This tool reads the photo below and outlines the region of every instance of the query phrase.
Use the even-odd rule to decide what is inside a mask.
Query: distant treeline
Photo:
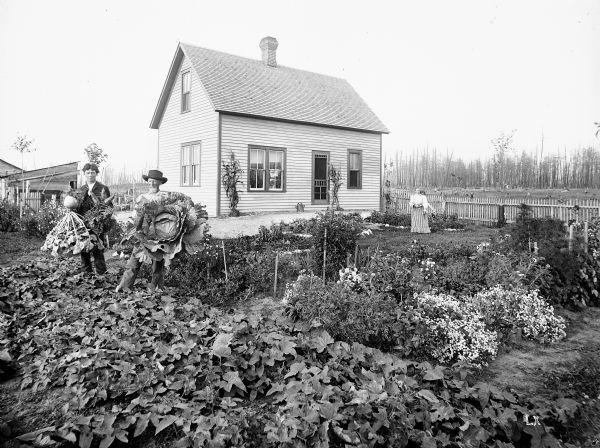
[[[506,187],[539,188],[600,188],[600,151],[592,146],[562,154],[541,154],[496,152],[493,156],[487,159],[477,159],[466,162],[447,153],[442,155],[436,150],[428,150],[407,154],[397,154],[385,160],[384,171],[384,180],[392,187],[408,188],[413,187],[460,188],[499,188]]]

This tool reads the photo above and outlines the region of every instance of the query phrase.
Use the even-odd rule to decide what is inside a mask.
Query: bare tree
[[[36,150],[38,148],[33,147],[33,139],[29,139],[26,135],[19,135],[11,147],[21,153],[21,170],[22,188],[20,204],[20,219],[23,215],[24,202],[25,196],[25,188],[24,171],[23,167],[24,163],[24,153],[30,153]]]

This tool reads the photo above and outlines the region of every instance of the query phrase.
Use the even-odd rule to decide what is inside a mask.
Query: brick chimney
[[[264,64],[271,67],[277,67],[276,56],[276,50],[278,46],[278,41],[273,37],[268,36],[261,39],[259,46],[262,51],[262,59]]]

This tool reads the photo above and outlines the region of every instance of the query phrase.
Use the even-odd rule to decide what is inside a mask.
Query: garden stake
[[[355,266],[358,270],[358,255],[359,247],[357,243],[355,246],[354,263]]]
[[[275,269],[274,282],[274,286],[273,297],[276,298],[277,296],[277,281],[278,269],[278,265],[279,255],[277,251],[275,261]]]
[[[223,258],[224,260],[225,273],[226,281],[228,280],[227,267],[225,252],[224,241],[222,241]]]
[[[323,280],[323,285],[325,285],[326,265],[327,242],[327,228],[325,228],[324,237],[324,245],[323,264],[323,272],[322,276]]]
[[[584,224],[584,250],[587,255],[588,252],[588,241],[589,243],[588,236],[588,221],[585,221]]]

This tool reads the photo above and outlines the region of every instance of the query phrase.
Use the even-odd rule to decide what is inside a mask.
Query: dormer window
[[[190,111],[191,107],[191,78],[190,71],[182,72],[182,84],[181,107],[181,112],[184,113]]]

